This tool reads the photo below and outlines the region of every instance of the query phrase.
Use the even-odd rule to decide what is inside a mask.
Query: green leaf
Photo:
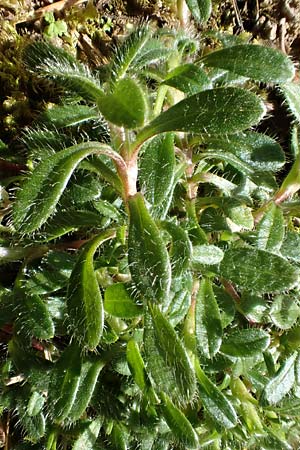
[[[168,221],[160,221],[160,226],[169,233],[172,238],[172,242],[170,250],[170,256],[171,260],[172,272],[174,277],[180,276],[189,268],[190,262],[192,255],[192,246],[186,231],[178,225],[172,222]]]
[[[169,72],[163,83],[173,87],[185,93],[189,96],[210,88],[212,87],[211,82],[204,70],[193,64],[189,63],[190,64],[183,64]]]
[[[173,402],[180,404],[185,404],[192,399],[196,388],[194,371],[185,349],[172,326],[160,311],[156,305],[150,305],[151,319],[147,316],[144,331],[144,346],[147,364],[147,369],[155,383],[154,388],[166,392]]]
[[[120,80],[132,66],[141,55],[145,46],[148,41],[150,37],[150,29],[144,25],[143,27],[139,27],[129,35],[121,45],[115,48],[115,51],[112,60],[111,74],[114,80]]]
[[[86,427],[82,433],[79,436],[74,443],[72,450],[94,450],[96,446],[94,446],[100,431],[102,425],[103,419],[98,417],[95,420],[88,422]]]
[[[278,254],[281,247],[285,232],[283,212],[278,206],[273,203],[271,203],[264,215],[258,224],[257,229],[257,237],[256,244],[259,249],[265,250],[273,253]]]
[[[155,217],[157,211],[163,201],[169,198],[173,186],[175,165],[174,136],[170,133],[159,135],[148,141],[143,145],[141,151],[142,153],[139,159],[139,181],[141,185],[141,190],[144,194],[145,198],[151,205],[151,212]]]
[[[30,416],[25,412],[19,411],[19,419],[22,426],[25,432],[27,439],[33,442],[39,442],[42,437],[44,436],[46,427],[46,420],[44,416],[41,412],[34,416]]]
[[[126,355],[128,364],[132,375],[134,380],[143,393],[150,385],[145,368],[144,362],[140,353],[139,347],[135,340],[131,339],[127,344],[127,348]]]
[[[199,383],[198,388],[200,397],[204,407],[207,412],[213,421],[219,426],[223,428],[229,429],[235,427],[237,423],[237,416],[235,411],[231,403],[225,396],[216,386],[205,374],[201,368],[197,359],[195,365],[196,373]]]
[[[292,80],[295,74],[295,69],[291,60],[281,52],[273,48],[250,44],[243,44],[225,48],[208,54],[202,58],[202,62],[207,66],[221,68],[251,79],[267,83],[283,83]]]
[[[211,0],[186,0],[187,5],[191,12],[193,17],[197,22],[202,23],[207,22],[211,14],[212,9],[212,5]]]
[[[224,205],[224,212],[227,217],[227,222],[232,231],[251,230],[254,226],[254,221],[251,208],[247,207],[247,206],[242,204],[236,205],[232,201],[232,204]]]
[[[51,250],[43,258],[38,268],[29,266],[27,269],[25,281],[25,289],[32,294],[49,294],[58,290],[67,285],[70,276],[75,262],[74,257],[65,252],[62,252]]]
[[[26,178],[21,190],[18,191],[17,197],[13,207],[13,214],[14,224],[18,231],[22,233],[30,233],[41,227],[55,211],[58,202],[73,172],[82,160],[93,153],[104,154],[102,153],[114,155],[114,153],[109,146],[95,142],[89,142],[73,146],[54,154],[39,163],[33,172]]]
[[[276,296],[273,300],[269,313],[270,318],[273,324],[277,326],[278,328],[286,330],[292,328],[293,325],[295,325],[300,315],[300,308],[297,303],[298,299],[298,295],[286,294],[282,294]]]
[[[67,127],[76,126],[90,120],[95,119],[99,119],[99,114],[96,108],[85,105],[75,104],[70,105],[64,104],[66,105],[59,105],[47,110],[39,116],[39,125],[47,126],[48,129],[58,129]]]
[[[77,340],[82,346],[91,350],[95,349],[99,343],[103,332],[104,318],[104,311],[101,293],[94,269],[93,261],[94,255],[98,247],[105,241],[114,237],[114,231],[106,231],[97,236],[86,244],[80,251],[77,261],[72,271],[68,285],[67,298],[68,320],[71,331]]]
[[[220,264],[220,275],[226,279],[234,283],[241,288],[259,293],[281,292],[290,289],[296,285],[299,279],[299,270],[293,266],[281,257],[263,250],[256,249],[250,248],[232,248],[224,252],[224,257]]]
[[[60,423],[64,421],[68,416],[76,397],[80,382],[80,375],[82,362],[80,354],[80,350],[76,345],[72,344],[64,351],[55,366],[54,370],[52,371],[51,382],[49,386],[48,398],[49,404],[50,412],[55,422]]]
[[[143,308],[139,305],[135,303],[133,299],[129,294],[124,284],[122,283],[116,283],[112,285],[107,287],[104,294],[104,308],[107,313],[117,317],[126,319],[133,318],[139,316],[143,313]]]
[[[29,70],[35,72],[41,76],[53,79],[62,85],[64,88],[68,88],[83,96],[86,100],[97,101],[103,94],[100,84],[98,79],[91,74],[89,69],[75,58],[63,49],[54,46],[48,42],[43,42],[39,41],[27,46],[23,54],[23,59]]]
[[[213,290],[211,281],[208,279],[203,279],[201,282],[196,301],[195,322],[195,330],[197,341],[197,346],[200,352],[207,358],[211,359],[218,351],[221,345],[223,332],[220,313],[216,299]]]
[[[222,260],[224,256],[223,250],[214,245],[202,244],[204,245],[197,245],[193,246],[193,252],[192,259],[193,265],[197,270],[198,266],[200,270],[206,265],[210,266],[211,265],[219,264]]]
[[[254,294],[246,291],[242,294],[240,305],[242,311],[248,321],[255,322],[263,322],[266,320],[268,305],[264,297],[257,294]]]
[[[300,262],[300,236],[298,232],[287,230],[286,231],[286,232],[282,245],[280,249],[281,255],[288,259],[289,259],[294,262]]]
[[[187,98],[174,105],[154,119],[138,136],[138,141],[142,141],[154,135],[169,131],[179,131],[197,133],[213,134],[234,133],[246,129],[259,122],[265,113],[265,108],[261,100],[254,94],[248,91],[238,88],[220,88],[204,91]]]
[[[220,351],[230,356],[237,357],[250,357],[261,354],[265,350],[266,350],[270,343],[270,338],[268,333],[261,329],[240,329],[232,332],[223,338],[223,342],[221,346]]]
[[[71,231],[94,226],[95,227],[99,227],[100,221],[99,215],[93,211],[81,210],[70,210],[65,211],[61,211],[49,219],[49,220],[42,228],[40,234],[41,235],[40,240],[47,242],[63,235],[71,232]]]
[[[280,86],[282,92],[284,96],[288,107],[291,112],[298,122],[300,122],[300,85],[295,83],[289,82],[291,83],[286,83]]]
[[[89,405],[91,399],[94,392],[98,377],[105,364],[104,360],[98,359],[91,359],[85,358],[82,362],[80,374],[80,378],[76,395],[71,408],[68,414],[67,419],[72,422],[79,420],[84,413],[86,409]]]
[[[161,392],[160,397],[162,402],[159,406],[160,409],[166,422],[173,433],[174,437],[182,444],[189,449],[195,449],[195,450],[199,448],[199,443],[198,436],[191,424],[184,414],[174,405],[170,399],[165,393]]]
[[[133,281],[139,293],[144,300],[150,300],[156,303],[167,303],[168,301],[171,279],[171,267],[167,250],[156,225],[149,213],[147,209],[142,195],[139,193],[129,198],[128,203],[130,213],[129,218],[128,245],[128,255],[129,267]]]
[[[54,335],[55,330],[54,328],[54,324],[46,304],[41,298],[41,297],[35,294],[28,294],[23,290],[18,294],[16,299],[17,303],[17,313],[16,326],[18,330],[35,337],[39,339],[51,339]]]
[[[27,410],[28,415],[33,417],[34,416],[38,415],[41,411],[44,405],[45,401],[45,397],[41,395],[41,394],[37,392],[33,392],[30,398],[28,403]]]
[[[137,82],[131,78],[123,78],[115,85],[113,93],[102,97],[98,102],[98,108],[106,119],[110,122],[119,126],[124,126],[125,128],[132,129],[140,127],[143,125],[146,117],[147,109],[147,100],[144,92]]]
[[[116,423],[115,424],[114,422],[112,431],[110,435],[110,439],[112,446],[113,450],[126,450],[128,449],[126,441],[126,434],[124,431],[124,427],[123,427]]]
[[[275,171],[281,168],[285,162],[285,155],[280,145],[276,141],[276,140],[264,134],[251,131],[245,131],[243,132],[225,136],[210,137],[206,140],[207,144],[207,149],[212,151],[217,150],[235,155],[238,158],[249,166],[257,171]]]
[[[277,372],[274,377],[269,380],[264,389],[260,398],[260,402],[263,406],[268,404],[272,405],[276,404],[281,401],[284,397],[292,388],[294,384],[295,380],[295,361],[297,356],[297,352],[294,352],[291,356],[284,361],[280,368]]]

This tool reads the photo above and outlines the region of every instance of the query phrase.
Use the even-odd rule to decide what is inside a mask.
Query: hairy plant
[[[299,85],[293,81],[295,69],[291,61],[277,50],[233,40],[223,48],[203,56],[196,41],[182,32],[157,32],[146,27],[136,30],[117,48],[109,64],[95,73],[64,51],[44,42],[32,43],[23,54],[25,68],[39,77],[49,78],[66,91],[61,103],[45,110],[33,127],[24,131],[22,140],[27,149],[27,171],[4,179],[1,194],[1,264],[15,273],[12,281],[4,283],[0,290],[1,326],[7,342],[1,361],[1,414],[7,449],[166,449],[292,449],[298,446],[300,402],[299,218],[299,154],[298,123],[300,116]],[[275,138],[260,132],[267,111],[264,100],[270,89],[283,96],[292,116],[290,151],[282,148]]]

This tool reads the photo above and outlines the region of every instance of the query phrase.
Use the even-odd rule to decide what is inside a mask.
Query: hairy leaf
[[[285,360],[278,371],[273,378],[271,378],[266,385],[261,395],[260,402],[262,405],[269,404],[273,405],[281,401],[284,397],[292,388],[294,384],[295,380],[295,362],[297,355],[295,351],[290,357]]]
[[[88,422],[86,427],[83,432],[79,435],[73,445],[72,450],[79,450],[83,449],[88,450],[94,450],[95,448],[95,443],[99,434],[102,425],[103,419],[98,417],[92,421]]]
[[[171,279],[171,269],[168,252],[158,230],[157,226],[147,210],[142,195],[139,193],[130,198],[128,202],[130,215],[129,218],[128,244],[128,255],[129,267],[133,281],[139,293],[144,300],[150,300],[156,303],[167,303],[168,301]]]
[[[167,134],[159,135],[148,141],[142,146],[142,154],[139,163],[139,181],[141,184],[141,189],[144,194],[145,198],[151,205],[151,213],[155,216],[157,210],[165,199],[169,198],[172,188],[174,180],[175,165],[174,136],[169,133]]]
[[[113,151],[107,145],[96,142],[90,142],[73,146],[54,154],[48,158],[42,161],[26,179],[17,195],[16,201],[14,202],[13,213],[14,224],[18,231],[22,233],[30,233],[41,227],[55,211],[58,202],[73,172],[82,160],[91,154],[95,153],[102,154],[104,153],[113,155]]]
[[[184,64],[177,67],[170,72],[169,72],[163,83],[173,87],[185,93],[189,96],[210,88],[212,87],[211,82],[204,70],[200,68],[193,64],[189,63],[190,64]]]
[[[269,313],[272,323],[278,327],[285,330],[292,328],[293,325],[295,325],[300,315],[300,308],[297,303],[298,297],[292,294],[282,294],[276,296],[273,300]]]
[[[170,251],[170,255],[172,268],[172,272],[174,276],[180,276],[183,272],[187,270],[190,264],[192,253],[192,246],[186,231],[178,225],[172,222],[168,221],[162,221],[160,224],[161,227],[169,233],[172,238],[172,243]]]
[[[211,14],[212,9],[212,5],[211,0],[186,0],[186,2],[194,18],[197,22],[202,23],[206,22],[209,18]]]
[[[140,353],[139,347],[135,340],[131,339],[127,344],[127,348],[126,355],[128,364],[134,380],[143,393],[150,385],[145,368],[144,362]]]
[[[222,345],[220,351],[230,356],[237,357],[251,357],[262,353],[269,346],[270,342],[270,338],[268,333],[263,330],[254,328],[252,329],[242,329],[234,331],[224,337]]]
[[[193,266],[200,269],[204,266],[214,265],[219,263],[222,261],[224,254],[222,250],[218,247],[214,245],[202,244],[204,245],[197,245],[193,246],[193,253],[192,258]]]
[[[98,79],[92,75],[88,67],[79,62],[71,55],[63,49],[54,46],[48,42],[35,42],[26,48],[23,55],[23,59],[30,70],[35,72],[42,76],[53,79],[64,86],[81,95],[87,100],[97,101],[103,94],[100,84]]]
[[[201,400],[205,409],[208,413],[213,421],[219,426],[229,429],[235,427],[237,420],[237,416],[235,411],[231,403],[225,396],[216,386],[205,374],[201,368],[199,363],[196,359],[196,373],[199,384],[198,388]]]
[[[94,270],[93,260],[95,252],[100,245],[107,240],[113,238],[115,233],[111,231],[102,232],[102,233],[84,245],[79,254],[78,258],[72,271],[68,285],[67,298],[68,318],[69,326],[77,341],[85,348],[92,350],[99,344],[102,335],[104,322],[104,311],[100,289]]]
[[[89,406],[92,395],[93,395],[98,377],[105,364],[103,360],[99,359],[93,359],[85,358],[82,362],[80,377],[77,393],[67,418],[71,422],[79,420],[84,413],[87,407]]]
[[[104,298],[104,308],[107,313],[117,317],[124,318],[131,318],[139,316],[143,313],[143,308],[139,305],[135,303],[133,298],[129,294],[124,284],[122,283],[116,283],[107,287],[105,291]]]
[[[296,285],[299,279],[299,270],[286,261],[284,258],[265,251],[248,247],[250,248],[232,248],[226,251],[220,265],[220,272],[221,276],[234,283],[239,287],[259,293],[281,292],[290,289]]]
[[[267,83],[283,83],[289,81],[294,77],[295,69],[291,61],[286,55],[275,49],[258,45],[249,44],[243,44],[226,48],[210,53],[202,58],[202,62],[208,66],[224,69],[255,80]]]
[[[123,78],[114,86],[114,90],[112,94],[108,94],[102,97],[98,102],[98,107],[105,119],[114,124],[130,129],[141,127],[144,123],[147,111],[147,103],[145,93],[137,82],[131,78]]]
[[[74,105],[59,105],[47,110],[41,115],[39,117],[39,124],[41,124],[49,129],[57,129],[73,126],[77,126],[82,123],[94,119],[99,119],[99,114],[96,108],[85,105],[76,104]]]
[[[281,168],[285,162],[285,156],[280,144],[276,142],[276,140],[264,134],[251,131],[245,131],[243,132],[225,136],[209,137],[206,141],[207,148],[209,151],[220,150],[234,155],[253,169],[260,171],[275,171]]]
[[[74,344],[67,347],[56,364],[52,373],[51,382],[49,386],[49,404],[50,412],[54,420],[59,423],[63,422],[67,418],[69,413],[76,398],[80,382],[80,374],[82,361],[80,355],[80,349]]]
[[[221,345],[223,332],[220,313],[216,299],[213,290],[211,281],[208,279],[202,279],[199,290],[197,295],[195,317],[195,330],[197,341],[197,346],[200,352],[207,358],[212,358],[218,351]]]
[[[220,88],[204,91],[187,98],[174,105],[154,119],[141,133],[138,138],[142,141],[154,135],[169,131],[177,131],[212,134],[234,133],[246,129],[259,122],[265,113],[265,108],[261,100],[254,94],[243,89],[242,88]]]
[[[167,395],[161,392],[160,397],[162,402],[160,405],[160,409],[166,422],[176,438],[180,442],[189,449],[198,449],[199,445],[198,436],[191,424],[184,414],[175,406]]]
[[[286,100],[287,105],[293,115],[297,120],[299,123],[300,121],[300,85],[295,83],[289,82],[291,83],[286,83],[281,86],[281,90]]]
[[[175,331],[156,305],[150,306],[151,319],[146,316],[146,320],[144,332],[144,345],[147,363],[147,369],[155,383],[154,388],[166,392],[171,399],[178,404],[185,404],[191,400],[195,392],[196,387],[195,382],[195,375],[186,351],[178,337]]]
[[[284,236],[284,219],[282,210],[277,206],[273,202],[269,207],[260,221],[257,227],[257,239],[256,243],[258,248],[277,254],[281,247]]]
[[[18,330],[35,337],[39,339],[49,339],[53,337],[55,332],[53,320],[52,319],[46,303],[42,299],[39,295],[33,294],[27,294],[22,288],[23,294],[17,295],[17,318],[16,325]]]

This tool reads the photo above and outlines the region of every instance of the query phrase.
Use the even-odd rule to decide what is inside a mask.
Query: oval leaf
[[[229,429],[234,427],[237,423],[237,416],[235,411],[229,400],[225,396],[206,375],[201,368],[197,359],[196,361],[196,373],[199,384],[198,388],[201,400],[205,409],[213,421],[219,426]]]
[[[269,404],[272,405],[277,403],[281,401],[284,397],[292,388],[294,384],[295,380],[295,362],[297,355],[296,351],[287,359],[284,362],[278,371],[275,375],[266,385],[263,391],[259,402],[263,405]]]
[[[84,413],[87,407],[88,407],[94,391],[98,377],[105,364],[102,360],[90,360],[86,358],[83,362],[81,368],[80,375],[80,379],[75,399],[70,410],[68,414],[68,420],[72,422],[79,420]]]
[[[129,266],[133,281],[139,293],[144,300],[151,300],[157,303],[164,303],[168,302],[171,279],[171,269],[168,252],[155,223],[147,209],[142,195],[139,193],[128,199],[129,212],[130,212],[129,220],[128,243],[128,256]]]
[[[220,351],[230,356],[237,357],[251,357],[262,353],[269,346],[270,342],[270,338],[268,333],[263,330],[259,329],[252,329],[241,329],[233,332],[226,337],[224,337],[222,345]]]
[[[284,258],[262,250],[251,248],[232,248],[224,253],[224,257],[220,265],[220,272],[221,276],[234,283],[239,287],[259,293],[281,292],[290,289],[297,284],[299,277],[299,270],[286,261]]]
[[[249,44],[243,44],[225,48],[211,53],[202,58],[202,62],[207,66],[221,68],[255,80],[267,83],[283,83],[292,80],[295,74],[295,68],[292,62],[286,55],[275,49],[258,45]]]
[[[207,139],[208,151],[219,150],[225,153],[230,153],[234,155],[250,167],[258,171],[275,171],[281,168],[285,162],[285,155],[281,147],[276,140],[264,134],[251,131],[246,131],[241,133],[237,133],[233,135],[212,137]]]
[[[147,109],[147,104],[145,95],[141,87],[137,83],[136,81],[131,78],[122,78],[116,85],[113,93],[105,96],[98,102],[99,109],[105,118],[109,121],[119,126],[123,126],[130,129],[136,128],[142,126],[145,120]]]
[[[299,123],[300,121],[300,85],[295,83],[289,82],[291,83],[285,83],[285,84],[281,86],[281,90],[286,100],[288,108],[289,108],[291,112],[297,120]]]
[[[296,295],[281,294],[276,296],[273,300],[269,313],[271,321],[279,328],[286,330],[291,328],[297,321],[300,315],[300,308],[297,303],[298,299]]]
[[[72,450],[94,450],[95,448],[95,443],[99,434],[102,424],[103,419],[102,418],[98,418],[94,420],[90,422],[89,422],[84,430],[78,437],[74,443]]]
[[[267,210],[263,217],[258,224],[257,229],[257,237],[256,244],[258,248],[271,252],[276,253],[280,250],[284,236],[285,230],[284,223],[284,219],[282,210],[276,205],[272,203]]]
[[[171,71],[165,79],[163,83],[173,87],[180,90],[188,95],[192,95],[204,90],[212,87],[210,80],[203,69],[193,64],[183,64]]]
[[[169,131],[177,131],[212,134],[234,133],[246,129],[259,122],[265,113],[265,107],[260,99],[254,94],[248,91],[238,88],[230,88],[220,88],[204,91],[187,98],[174,105],[154,119],[141,133],[138,139],[143,141],[156,134]]]
[[[124,284],[122,283],[116,283],[106,288],[104,296],[104,308],[107,313],[120,318],[131,318],[136,317],[142,314],[143,308],[139,305],[137,305],[128,293]]]
[[[23,329],[30,330],[31,335],[39,339],[49,339],[53,337],[55,331],[54,324],[46,303],[42,299],[41,297],[35,294],[29,295],[25,295],[19,298],[18,299],[17,309],[18,313],[16,321],[16,325],[17,329],[21,330]]]
[[[144,345],[147,363],[147,369],[151,375],[155,383],[154,388],[158,388],[159,391],[164,390],[175,403],[184,404],[191,400],[195,392],[196,387],[195,380],[195,375],[186,351],[173,328],[168,321],[159,310],[157,305],[150,306],[151,316],[151,320],[147,315],[144,333]]]
[[[175,159],[174,142],[174,138],[172,134],[169,133],[157,136],[145,143],[142,147],[142,154],[139,163],[139,180],[141,184],[141,189],[144,194],[145,198],[151,205],[151,211],[154,216],[157,216],[156,212],[158,212],[163,201],[170,197],[170,192],[172,188],[174,179]]]
[[[192,259],[194,267],[197,268],[198,265],[200,269],[201,269],[203,265],[214,265],[220,263],[223,258],[224,254],[222,250],[218,247],[213,245],[203,244],[205,245],[197,245],[193,247],[193,255]]]
[[[197,296],[195,318],[195,329],[197,341],[197,346],[200,352],[207,358],[212,358],[218,351],[221,345],[222,339],[222,325],[220,313],[216,299],[212,287],[211,281],[207,279],[203,279],[200,286]]]
[[[68,317],[70,328],[78,342],[84,347],[93,350],[99,343],[103,332],[104,316],[104,311],[102,302],[102,298],[98,282],[94,271],[93,258],[98,246],[107,240],[113,238],[115,233],[107,230],[86,244],[81,250],[70,277],[67,293],[67,299]]]
[[[191,12],[193,17],[197,22],[202,23],[206,22],[209,18],[212,10],[212,5],[211,0],[186,0],[187,5]]]
[[[160,393],[160,397],[162,401],[159,407],[161,411],[166,422],[173,433],[174,437],[185,446],[189,449],[198,449],[199,447],[198,435],[197,434],[189,421],[181,411],[175,406],[167,395],[163,393]]]

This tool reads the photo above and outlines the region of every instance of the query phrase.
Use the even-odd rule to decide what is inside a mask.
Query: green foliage
[[[274,138],[258,131],[265,114],[265,91],[253,80],[278,85],[290,109],[298,120],[297,84],[293,83],[294,66],[286,56],[273,49],[248,44],[231,46],[211,53],[206,46],[199,51],[194,39],[181,31],[156,31],[143,25],[117,45],[106,67],[97,67],[96,74],[64,50],[43,42],[29,44],[22,57],[32,77],[45,78],[61,88],[58,105],[48,105],[30,128],[21,131],[27,170],[5,180],[1,194],[1,269],[7,272],[0,285],[1,332],[9,343],[0,362],[0,398],[1,420],[11,431],[12,449],[119,449],[170,450],[207,448],[292,449],[295,435],[299,434],[300,325],[299,290],[299,158],[297,126],[293,126],[290,154]],[[196,21],[205,22],[210,14],[211,2],[190,0],[187,4]],[[213,68],[231,72],[219,81]],[[293,156],[292,169],[284,163]]]

